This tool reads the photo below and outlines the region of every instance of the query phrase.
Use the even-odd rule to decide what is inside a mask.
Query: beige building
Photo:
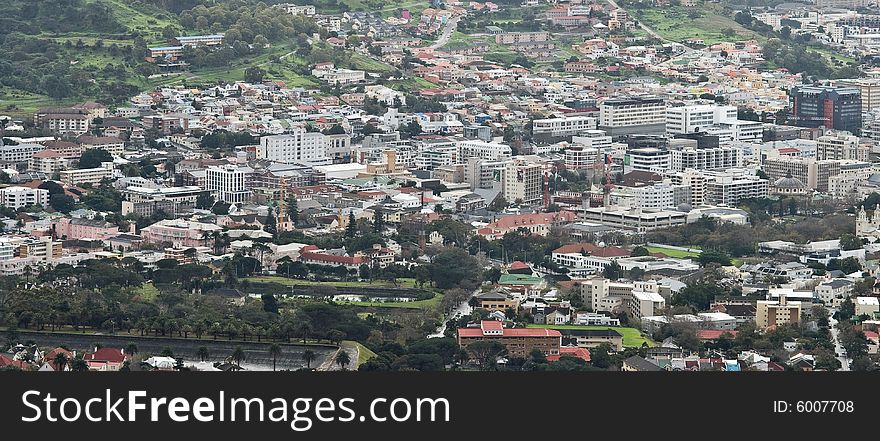
[[[536,205],[540,203],[542,199],[542,165],[523,160],[516,159],[506,165],[502,177],[503,196],[507,201],[512,203],[518,201],[527,205]]]
[[[756,325],[760,328],[767,328],[776,327],[788,324],[796,324],[800,322],[802,315],[802,303],[799,301],[788,301],[786,298],[786,291],[791,293],[791,289],[771,289],[771,297],[778,296],[778,300],[766,300],[758,301],[756,307]]]
[[[830,132],[818,138],[817,149],[817,160],[844,160],[867,161],[870,149],[867,144],[860,143],[860,138],[851,134],[842,132]]]
[[[846,79],[837,81],[836,84],[843,86],[852,87],[859,89],[861,93],[862,113],[868,113],[874,110],[880,109],[880,78],[861,78],[859,79]]]

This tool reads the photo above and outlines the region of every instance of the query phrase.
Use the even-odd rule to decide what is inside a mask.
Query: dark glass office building
[[[792,88],[789,93],[789,100],[791,111],[791,121],[795,126],[816,128],[821,127],[858,133],[861,127],[862,120],[861,113],[861,93],[857,88],[847,87],[815,86],[802,85]]]

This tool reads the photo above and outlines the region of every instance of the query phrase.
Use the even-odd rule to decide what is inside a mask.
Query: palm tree
[[[199,356],[199,360],[203,362],[208,360],[209,356],[209,351],[207,347],[203,346],[198,348],[197,353],[198,358]]]
[[[280,346],[274,343],[269,346],[268,350],[269,354],[272,358],[273,362],[273,371],[277,370],[276,369],[276,365],[278,356],[280,356],[282,352]]]
[[[310,369],[310,363],[316,359],[316,355],[314,351],[310,350],[305,350],[302,355],[302,359],[306,364],[307,369]]]
[[[334,362],[341,367],[342,370],[346,370],[346,366],[351,362],[350,356],[348,354],[346,350],[340,350],[334,358]]]
[[[242,362],[246,359],[246,355],[242,348],[239,345],[234,351],[231,356],[232,360],[236,362],[236,364],[240,367]]]
[[[312,329],[311,325],[307,322],[301,322],[296,329],[296,333],[302,340],[303,344],[305,344],[307,339],[311,333]]]
[[[63,372],[67,366],[70,360],[66,354],[62,352],[58,352],[55,356],[53,360],[57,371]]]
[[[137,345],[133,343],[130,343],[126,346],[125,351],[126,353],[131,355],[133,356],[137,354],[138,353],[138,349]]]

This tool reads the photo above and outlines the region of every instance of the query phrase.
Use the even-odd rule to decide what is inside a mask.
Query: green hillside
[[[107,104],[121,103],[140,91],[163,84],[202,84],[224,81],[244,80],[247,68],[258,67],[264,72],[263,78],[283,80],[289,85],[313,87],[319,85],[309,74],[308,66],[318,61],[333,61],[344,67],[364,68],[376,72],[392,72],[392,67],[344,49],[334,48],[309,40],[308,36],[324,32],[310,19],[279,13],[262,2],[254,0],[47,0],[6,0],[0,22],[0,41],[5,49],[0,52],[0,115],[27,116],[40,107],[94,100]],[[178,35],[192,35],[225,32],[227,45],[211,50],[200,48],[188,50],[186,60],[190,65],[186,72],[162,73],[156,65],[144,61],[148,47],[167,44],[169,39]],[[344,1],[337,4],[369,9],[370,2]],[[382,13],[397,14],[397,7],[383,8]],[[419,5],[422,1],[406,1],[397,6]]]

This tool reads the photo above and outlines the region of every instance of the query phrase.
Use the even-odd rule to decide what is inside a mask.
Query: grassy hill
[[[190,0],[65,0],[65,8],[59,8],[54,0],[6,0],[0,22],[0,40],[5,50],[0,52],[0,115],[27,117],[40,107],[69,104],[90,100],[111,104],[121,102],[143,90],[166,84],[199,84],[243,80],[246,68],[257,66],[265,71],[264,78],[281,80],[290,86],[317,87],[318,83],[309,73],[308,66],[316,58],[326,61],[344,60],[344,66],[383,73],[392,72],[395,68],[362,55],[312,44],[305,37],[320,30],[310,20],[260,9],[258,0],[244,0],[246,6],[233,8],[238,2]],[[225,31],[241,43],[220,50],[208,51],[197,50],[187,71],[165,74],[144,59],[148,47],[167,44],[169,37]],[[399,9],[409,7],[416,13],[429,3],[425,0],[407,0],[397,3],[372,4],[377,0],[341,0],[331,3],[353,10],[378,10],[384,15],[397,15]],[[255,37],[262,34],[271,44],[265,48],[253,45]],[[325,11],[319,0],[318,10]]]

